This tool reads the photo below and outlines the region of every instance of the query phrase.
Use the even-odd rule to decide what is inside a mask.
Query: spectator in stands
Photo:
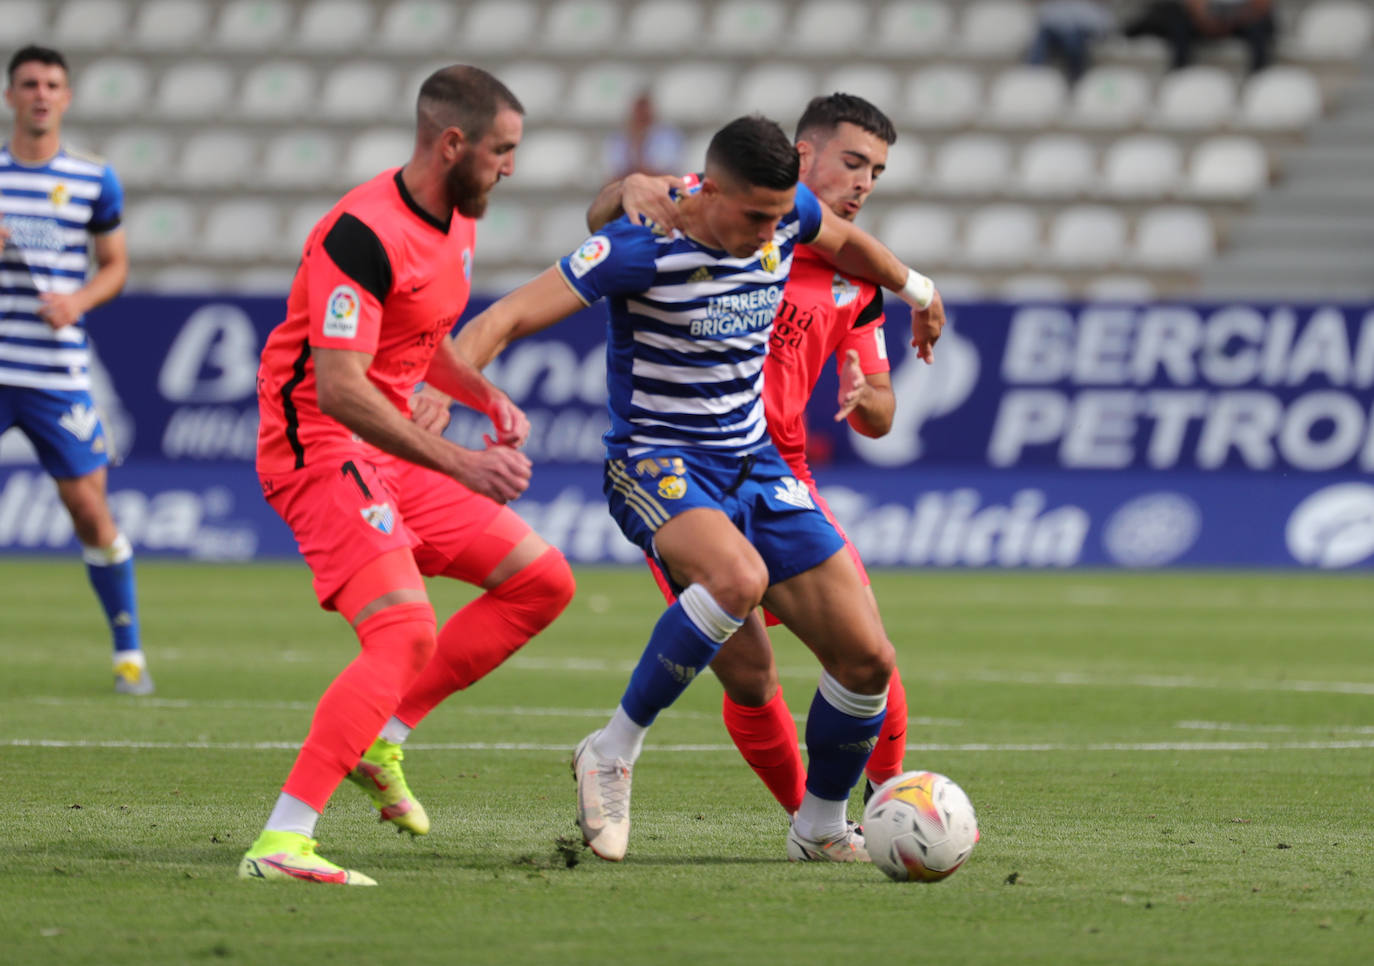
[[[1029,64],[1044,65],[1055,59],[1060,60],[1070,84],[1075,83],[1090,66],[1090,44],[1117,30],[1116,19],[1108,0],[1046,0],[1039,4],[1036,32],[1026,58]]]
[[[608,180],[616,180],[633,173],[660,174],[680,174],[684,135],[675,127],[658,121],[651,95],[643,91],[633,101],[624,129],[608,138],[604,150],[604,167]]]
[[[1194,46],[1199,43],[1234,38],[1245,42],[1249,52],[1249,67],[1252,72],[1261,70],[1270,64],[1275,38],[1274,0],[1153,0],[1137,19],[1127,24],[1123,32],[1128,37],[1155,36],[1164,40],[1171,50],[1171,70],[1187,66],[1192,62]]]

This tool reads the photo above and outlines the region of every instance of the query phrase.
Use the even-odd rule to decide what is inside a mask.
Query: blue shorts
[[[65,479],[85,476],[108,464],[107,440],[90,395],[85,390],[52,390],[0,385],[0,433],[17,426],[32,443],[46,472],[54,478]]]
[[[806,486],[798,480],[772,445],[748,456],[720,455],[695,450],[661,449],[639,457],[607,460],[603,485],[612,515],[627,538],[656,558],[653,544],[654,532],[671,518],[691,508],[709,508],[722,510],[757,550],[767,565],[770,586],[810,569],[845,547],[842,537],[815,504]]]

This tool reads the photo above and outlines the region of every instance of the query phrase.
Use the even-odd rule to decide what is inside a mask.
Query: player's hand
[[[11,235],[10,230],[0,225],[0,248],[8,245]]]
[[[507,397],[503,393],[488,413],[493,425],[495,436],[484,436],[484,440],[491,446],[501,445],[519,448],[527,441],[530,431],[530,424],[526,414]]]
[[[511,447],[502,445],[494,445],[480,451],[463,451],[467,457],[450,475],[475,492],[482,494],[499,503],[506,503],[519,497],[528,487],[531,478],[532,464],[526,455]]]
[[[40,306],[37,312],[39,317],[55,330],[61,329],[79,321],[82,313],[75,295],[46,292],[39,294]]]
[[[916,349],[919,357],[929,364],[933,362],[933,349],[945,325],[946,320],[945,311],[941,297],[936,290],[929,306],[923,310],[912,308],[912,347]]]
[[[840,382],[838,396],[839,409],[834,418],[835,422],[842,422],[857,408],[870,393],[871,388],[861,367],[859,353],[851,348],[846,354],[845,360],[840,372]]]
[[[678,207],[670,195],[671,189],[685,190],[685,183],[682,178],[674,176],[659,176],[635,173],[624,177],[621,189],[621,208],[633,223],[655,225],[666,231],[680,226]]]
[[[424,430],[441,435],[451,420],[451,399],[433,387],[427,385],[418,392],[411,395],[409,402],[411,413],[411,421]]]

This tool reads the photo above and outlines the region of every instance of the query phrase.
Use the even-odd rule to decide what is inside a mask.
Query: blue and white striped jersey
[[[0,221],[10,234],[0,259],[0,385],[60,390],[84,390],[89,388],[87,337],[81,322],[55,331],[37,316],[40,292],[72,293],[88,279],[90,237],[119,227],[122,211],[122,190],[112,170],[102,162],[64,149],[43,164],[29,165],[16,161],[6,146],[0,149]]]
[[[773,322],[792,263],[794,245],[813,239],[822,224],[820,203],[805,185],[797,184],[795,209],[782,219],[771,241],[752,256],[737,259],[677,232],[664,236],[623,217],[600,230],[557,264],[567,282],[588,305],[605,296],[610,306],[607,364],[611,428],[605,437],[609,458],[635,457],[658,447],[699,448],[741,456],[769,443],[762,399],[763,366]]]

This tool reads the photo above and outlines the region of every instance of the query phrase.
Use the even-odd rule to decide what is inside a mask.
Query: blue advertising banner
[[[929,367],[908,351],[905,307],[889,306],[887,339],[898,406],[892,433],[870,441],[833,422],[836,392],[833,371],[818,386],[811,409],[813,467],[842,524],[872,565],[989,567],[1168,566],[1374,567],[1374,306],[965,304],[950,307],[951,322]],[[124,464],[111,474],[112,504],[139,549],[209,560],[293,555],[291,535],[261,499],[254,474],[257,354],[285,307],[280,299],[125,297],[95,313],[88,324],[96,351],[95,395]],[[638,560],[605,513],[600,481],[605,399],[604,308],[594,306],[541,335],[513,344],[487,372],[531,417],[535,484],[516,507],[576,562]],[[71,545],[70,524],[21,435],[0,436],[0,551],[54,550]],[[486,418],[458,408],[446,435],[463,445],[480,446]]]

